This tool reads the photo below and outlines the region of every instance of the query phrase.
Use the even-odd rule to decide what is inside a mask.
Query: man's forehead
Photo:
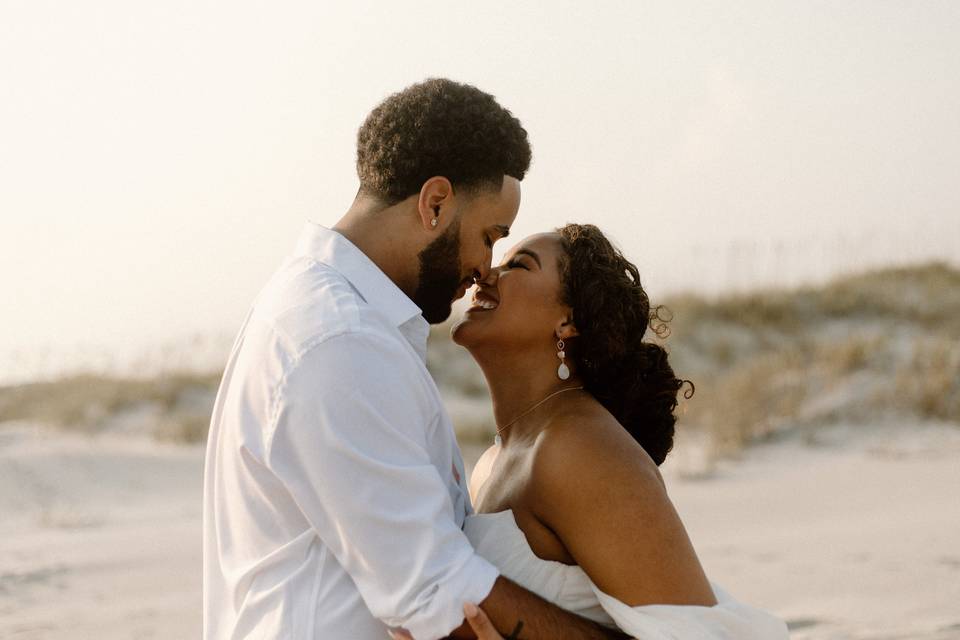
[[[521,192],[520,181],[508,175],[505,175],[499,192],[496,197],[503,206],[515,212],[519,207],[521,196]]]
[[[486,231],[496,234],[499,238],[506,237],[510,231],[510,227],[516,218],[519,207],[519,181],[506,175],[500,191],[489,191],[478,194],[477,200],[472,208],[477,214],[474,223]]]
[[[521,191],[521,182],[513,176],[505,175],[503,181],[501,191],[505,196],[519,198]]]

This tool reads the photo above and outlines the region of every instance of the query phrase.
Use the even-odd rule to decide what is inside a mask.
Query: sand
[[[738,597],[772,611],[788,621],[793,639],[884,638],[960,639],[960,428],[929,427],[877,429],[864,434],[862,429],[837,427],[822,434],[812,443],[792,441],[752,448],[742,461],[725,465],[701,481],[667,481],[670,491],[708,574]]]
[[[201,590],[201,493],[203,453],[200,447],[163,446],[147,441],[79,437],[26,428],[0,430],[0,623],[0,639],[62,639],[199,638]]]
[[[960,427],[928,425],[892,428],[835,427],[805,441],[796,438],[752,448],[739,459],[705,469],[691,444],[678,443],[677,455],[663,467],[669,489],[710,577],[740,598],[769,609],[789,621],[794,639],[960,638]],[[200,630],[201,447],[164,445],[132,437],[86,437],[21,425],[2,425],[0,435],[0,638],[22,639],[197,638]]]

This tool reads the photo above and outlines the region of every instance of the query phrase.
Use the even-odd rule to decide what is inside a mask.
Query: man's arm
[[[605,627],[560,608],[501,576],[496,582],[490,594],[481,604],[482,610],[474,616],[466,615],[464,623],[449,636],[456,639],[497,640],[501,638],[509,640],[620,640],[628,637],[618,630]]]
[[[486,599],[498,575],[496,568],[477,554],[457,522],[449,488],[430,456],[428,437],[438,409],[408,348],[390,337],[365,331],[340,334],[311,347],[287,366],[284,381],[273,393],[272,420],[266,428],[265,463],[287,490],[322,543],[351,578],[370,612],[387,626],[406,629],[419,640],[432,640],[447,634],[463,621],[462,602]]]

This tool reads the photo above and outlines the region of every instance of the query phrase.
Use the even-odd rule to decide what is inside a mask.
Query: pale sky
[[[527,127],[534,151],[514,238],[576,220],[604,227],[638,265],[651,294],[804,281],[863,264],[960,254],[960,2],[454,2],[383,3],[135,1],[61,2],[3,0],[0,7],[0,298],[3,321],[0,354],[82,345],[124,352],[198,333],[234,333],[256,291],[294,243],[305,219],[333,225],[356,192],[354,138],[365,116],[383,97],[425,77],[446,76],[492,92]]]

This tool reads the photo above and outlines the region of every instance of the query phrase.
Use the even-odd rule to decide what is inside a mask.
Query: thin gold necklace
[[[552,393],[536,403],[504,426],[498,428],[493,442],[497,445],[502,445],[501,433],[525,416],[550,399],[566,391],[579,390],[585,388],[582,386],[575,387],[569,387],[561,389]]]

